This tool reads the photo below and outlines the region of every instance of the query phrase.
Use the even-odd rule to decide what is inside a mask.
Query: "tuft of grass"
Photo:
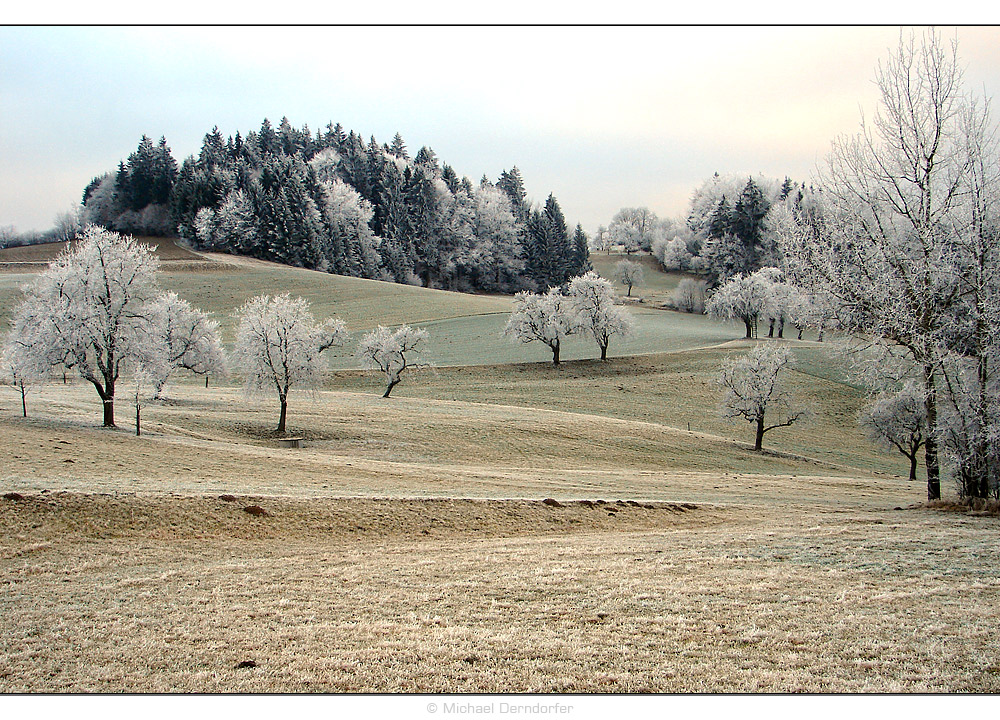
[[[931,501],[918,506],[940,511],[966,513],[973,515],[977,515],[993,517],[1000,517],[1000,499],[965,498],[963,499],[946,499]]]

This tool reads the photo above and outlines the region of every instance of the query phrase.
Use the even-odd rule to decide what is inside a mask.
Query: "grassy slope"
[[[632,297],[652,306],[662,306],[670,294],[686,274],[674,272],[666,273],[660,270],[659,262],[649,253],[636,253],[631,255],[598,253],[591,255],[591,263],[595,272],[614,283],[615,267],[618,262],[626,259],[640,264],[643,268],[643,281],[632,288]],[[628,290],[623,285],[616,286],[623,295]]]
[[[555,369],[546,362],[552,357],[545,346],[512,343],[501,335],[510,307],[509,297],[468,295],[338,276],[252,260],[212,254],[199,255],[162,241],[156,247],[163,261],[162,283],[222,321],[224,338],[232,338],[232,311],[248,298],[262,292],[287,292],[309,298],[317,317],[341,316],[356,335],[378,324],[413,323],[427,328],[433,338],[422,358],[435,368],[406,378],[395,395],[564,410],[628,420],[637,420],[745,441],[748,428],[722,421],[717,410],[718,395],[712,380],[722,359],[744,348],[738,327],[699,316],[636,308],[637,330],[633,337],[612,342],[610,363],[591,362],[597,349],[582,336],[568,339],[562,357],[577,361]],[[775,431],[765,439],[767,446],[868,471],[898,472],[898,459],[876,452],[861,436],[854,421],[862,397],[857,390],[838,381],[843,372],[822,345],[793,342],[801,371],[791,376],[806,402],[821,410],[809,425]],[[379,380],[365,373],[341,372],[329,383],[329,389],[376,392]],[[0,314],[7,312],[16,295],[16,288],[31,275],[0,273]],[[343,370],[356,367],[352,344],[331,351],[331,366]],[[655,269],[655,260],[646,255],[648,282],[663,290],[677,281]],[[595,268],[604,273],[618,258],[595,255]],[[0,262],[10,253],[23,249],[0,250]],[[31,258],[45,258],[36,247]],[[733,467],[722,461],[719,469]],[[465,370],[448,366],[474,366]]]
[[[510,299],[462,296],[246,263],[238,267],[188,266],[166,274],[164,285],[223,316],[248,295],[286,290],[312,298],[319,315],[340,314],[357,330],[381,322],[430,322],[444,366],[407,377],[389,402],[378,398],[378,380],[356,371],[338,371],[314,400],[294,393],[288,422],[308,440],[302,450],[279,449],[273,439],[274,399],[246,402],[235,387],[180,380],[144,411],[144,437],[130,435],[128,402],[120,400],[121,431],[101,430],[94,392],[79,382],[42,388],[29,396],[30,419],[23,420],[15,393],[0,390],[0,432],[9,453],[0,467],[2,491],[21,491],[23,498],[0,498],[0,691],[271,692],[1000,691],[1000,585],[993,576],[1000,554],[994,519],[891,509],[921,499],[921,488],[894,476],[868,476],[865,470],[904,469],[892,456],[877,455],[854,429],[859,391],[839,381],[843,370],[825,345],[792,342],[800,365],[790,379],[818,411],[813,423],[769,434],[765,445],[816,459],[748,452],[748,429],[718,420],[713,378],[721,358],[746,346],[742,341],[696,350],[740,335],[737,329],[674,314],[642,315],[648,355],[597,361],[468,366],[508,345],[484,352]],[[611,505],[547,507],[541,497],[607,499]],[[17,274],[0,275],[0,314],[8,309]],[[532,501],[412,500],[427,497],[528,498]],[[252,502],[269,511],[263,518],[242,512]],[[639,498],[650,508],[616,503]]]

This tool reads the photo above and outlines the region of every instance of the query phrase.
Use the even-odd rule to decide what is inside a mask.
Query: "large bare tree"
[[[929,433],[924,447],[928,500],[941,497],[938,419],[943,386],[943,356],[965,342],[957,340],[956,313],[964,314],[963,252],[958,238],[968,236],[972,215],[970,202],[975,156],[984,148],[971,130],[970,117],[981,113],[963,88],[956,44],[946,45],[935,31],[927,31],[919,42],[914,34],[902,35],[897,50],[875,72],[881,100],[872,120],[862,119],[860,134],[836,139],[820,178],[824,201],[821,220],[783,234],[784,249],[795,281],[821,297],[843,328],[909,360],[922,390]]]
[[[25,299],[14,309],[11,342],[19,346],[18,352],[32,355],[34,364],[75,368],[83,378],[94,386],[103,404],[103,425],[115,427],[114,405],[116,385],[123,372],[133,365],[144,361],[148,357],[149,303],[157,293],[156,277],[158,261],[149,247],[131,238],[90,225],[76,243],[70,246],[25,289]]]

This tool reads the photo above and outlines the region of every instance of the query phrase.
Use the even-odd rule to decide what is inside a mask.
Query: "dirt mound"
[[[593,509],[613,506],[561,501],[558,513],[539,500],[411,499],[243,497],[214,495],[163,495],[56,493],[22,494],[22,501],[0,503],[0,526],[26,537],[74,536],[84,538],[177,539],[264,539],[269,538],[342,540],[347,541],[538,536],[601,532],[640,531],[711,525],[724,521],[724,510],[708,507],[697,512],[685,512],[682,506],[672,503],[615,504],[613,516]],[[268,517],[276,520],[264,523],[253,520]]]

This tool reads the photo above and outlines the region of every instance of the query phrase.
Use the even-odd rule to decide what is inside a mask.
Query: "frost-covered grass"
[[[164,285],[220,317],[255,293],[287,291],[310,298],[318,318],[339,314],[355,331],[380,323],[422,323],[438,341],[431,368],[405,377],[390,400],[382,400],[382,379],[354,370],[337,370],[315,396],[292,392],[287,429],[305,440],[301,450],[278,447],[276,398],[245,401],[233,381],[177,378],[163,400],[143,408],[143,437],[135,438],[125,387],[118,397],[119,430],[102,430],[96,392],[78,380],[46,386],[28,394],[29,419],[20,418],[20,397],[0,387],[0,437],[4,438],[0,499],[0,692],[78,691],[335,692],[1000,691],[999,591],[997,518],[918,508],[924,485],[903,480],[903,459],[876,452],[855,427],[861,392],[844,381],[843,362],[827,344],[790,341],[799,364],[788,380],[815,412],[812,422],[767,434],[764,454],[749,451],[750,429],[721,420],[714,378],[724,357],[747,350],[739,328],[672,313],[641,311],[638,336],[618,350],[646,354],[596,361],[587,342],[567,346],[560,368],[498,337],[511,299],[460,295],[337,277],[248,261],[167,271]],[[0,273],[0,314],[8,312],[12,289],[31,276]],[[268,514],[244,513],[253,504]]]
[[[662,306],[672,292],[686,275],[682,273],[672,272],[667,273],[662,271],[658,261],[650,253],[634,253],[630,255],[615,253],[609,255],[605,253],[595,253],[590,256],[592,267],[601,276],[614,282],[615,267],[622,259],[640,264],[643,269],[643,282],[633,287],[631,295],[634,300],[641,300],[647,305]],[[627,287],[616,282],[616,290],[623,295],[627,292]]]
[[[16,503],[0,500],[0,515],[9,531],[0,542],[1,611],[0,684],[1,691],[216,692],[997,692],[1000,688],[996,624],[1000,617],[1000,583],[990,571],[1000,559],[995,519],[853,507],[838,510],[777,504],[751,511],[712,507],[546,506],[539,502],[300,500],[268,498],[93,496],[31,494]],[[247,502],[260,503],[270,515],[252,518],[241,510]]]

